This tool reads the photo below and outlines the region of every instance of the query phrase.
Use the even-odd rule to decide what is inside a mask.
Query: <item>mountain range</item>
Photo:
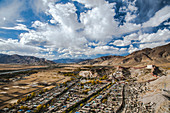
[[[126,56],[105,56],[98,58],[86,61],[81,62],[78,64],[95,65],[125,65],[129,64],[127,65],[144,64],[161,64],[170,63],[170,42],[169,44],[162,46],[157,47],[150,49],[152,48],[147,48],[142,50],[136,51]]]
[[[82,65],[129,65],[148,64],[163,64],[170,63],[170,42],[169,44],[162,46],[157,47],[150,49],[152,48],[147,48],[142,50],[136,51],[126,56],[117,56],[113,55],[100,57],[101,58],[91,59],[60,59],[51,61],[44,58],[39,58],[32,56],[24,56],[16,55],[18,54],[12,55],[0,54],[0,63],[5,64],[15,64],[34,65],[48,65],[58,63],[78,63]]]
[[[17,64],[32,65],[48,65],[55,64],[55,62],[47,60],[44,58],[39,58],[32,56],[23,56],[15,54],[13,55],[0,54],[0,63],[5,64]]]

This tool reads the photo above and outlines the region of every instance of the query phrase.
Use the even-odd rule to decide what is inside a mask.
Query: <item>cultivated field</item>
[[[9,70],[18,70],[25,69],[38,68],[43,68],[48,66],[35,66],[23,65],[19,65],[5,64],[0,64],[0,71]]]
[[[42,70],[37,73],[27,76],[23,77],[23,78],[13,82],[5,83],[1,83],[0,88],[0,109],[9,104],[10,103],[14,103],[19,99],[22,97],[27,95],[31,93],[32,92],[34,92],[46,89],[50,89],[56,86],[55,85],[55,84],[62,83],[67,81],[70,80],[70,77],[65,76],[57,72],[61,72],[70,71],[70,72],[76,68],[69,68],[69,71],[68,68],[62,67],[63,68],[59,68],[44,70]],[[17,69],[22,69],[18,66],[11,66],[13,70],[13,67],[17,67]],[[31,66],[29,67],[30,69],[31,67]],[[36,67],[32,66],[33,67],[35,68]],[[24,68],[26,68],[25,66]]]

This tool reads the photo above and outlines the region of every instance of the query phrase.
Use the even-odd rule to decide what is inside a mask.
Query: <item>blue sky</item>
[[[102,56],[111,55],[127,55],[135,51],[140,50],[146,48],[152,48],[158,46],[164,45],[170,42],[170,1],[168,0],[0,0],[0,53],[5,54],[14,54],[35,56],[52,60],[62,58],[94,58]]]

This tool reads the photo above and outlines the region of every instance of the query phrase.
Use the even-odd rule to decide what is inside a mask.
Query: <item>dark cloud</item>
[[[137,0],[136,3],[136,7],[138,7],[138,14],[137,18],[135,18],[133,22],[139,24],[147,21],[152,17],[154,16],[157,11],[161,9],[167,5],[170,5],[170,0]]]
[[[136,0],[136,6],[138,9],[136,13],[137,17],[133,20],[130,22],[140,24],[147,21],[152,17],[156,14],[155,13],[167,5],[170,5],[170,0]],[[135,0],[124,0],[126,1],[118,0],[105,0],[108,1],[110,3],[116,3],[115,13],[116,11],[115,19],[117,19],[117,21],[120,21],[120,25],[121,25],[125,22],[124,20],[124,16],[126,16],[126,13],[124,12],[120,12],[119,9],[124,6],[126,6],[127,7],[129,2],[133,2]]]

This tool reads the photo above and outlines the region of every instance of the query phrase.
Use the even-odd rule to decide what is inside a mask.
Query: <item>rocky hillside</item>
[[[45,65],[56,64],[54,62],[47,60],[43,58],[39,58],[32,56],[25,56],[15,55],[17,54],[13,55],[0,54],[0,63],[5,64],[17,64],[32,65]]]
[[[161,46],[154,48],[148,48],[134,52],[126,56],[106,56],[98,58],[91,60],[81,62],[80,64],[97,65],[113,65],[130,64],[141,64],[139,63],[146,64],[157,64],[166,63],[170,63],[170,42],[169,44],[162,46]]]
[[[104,64],[108,65],[113,63],[113,61],[117,63],[119,63],[121,59],[125,58],[122,56],[104,56],[102,57],[90,60],[88,60],[78,63],[81,64],[93,65],[96,64]]]

